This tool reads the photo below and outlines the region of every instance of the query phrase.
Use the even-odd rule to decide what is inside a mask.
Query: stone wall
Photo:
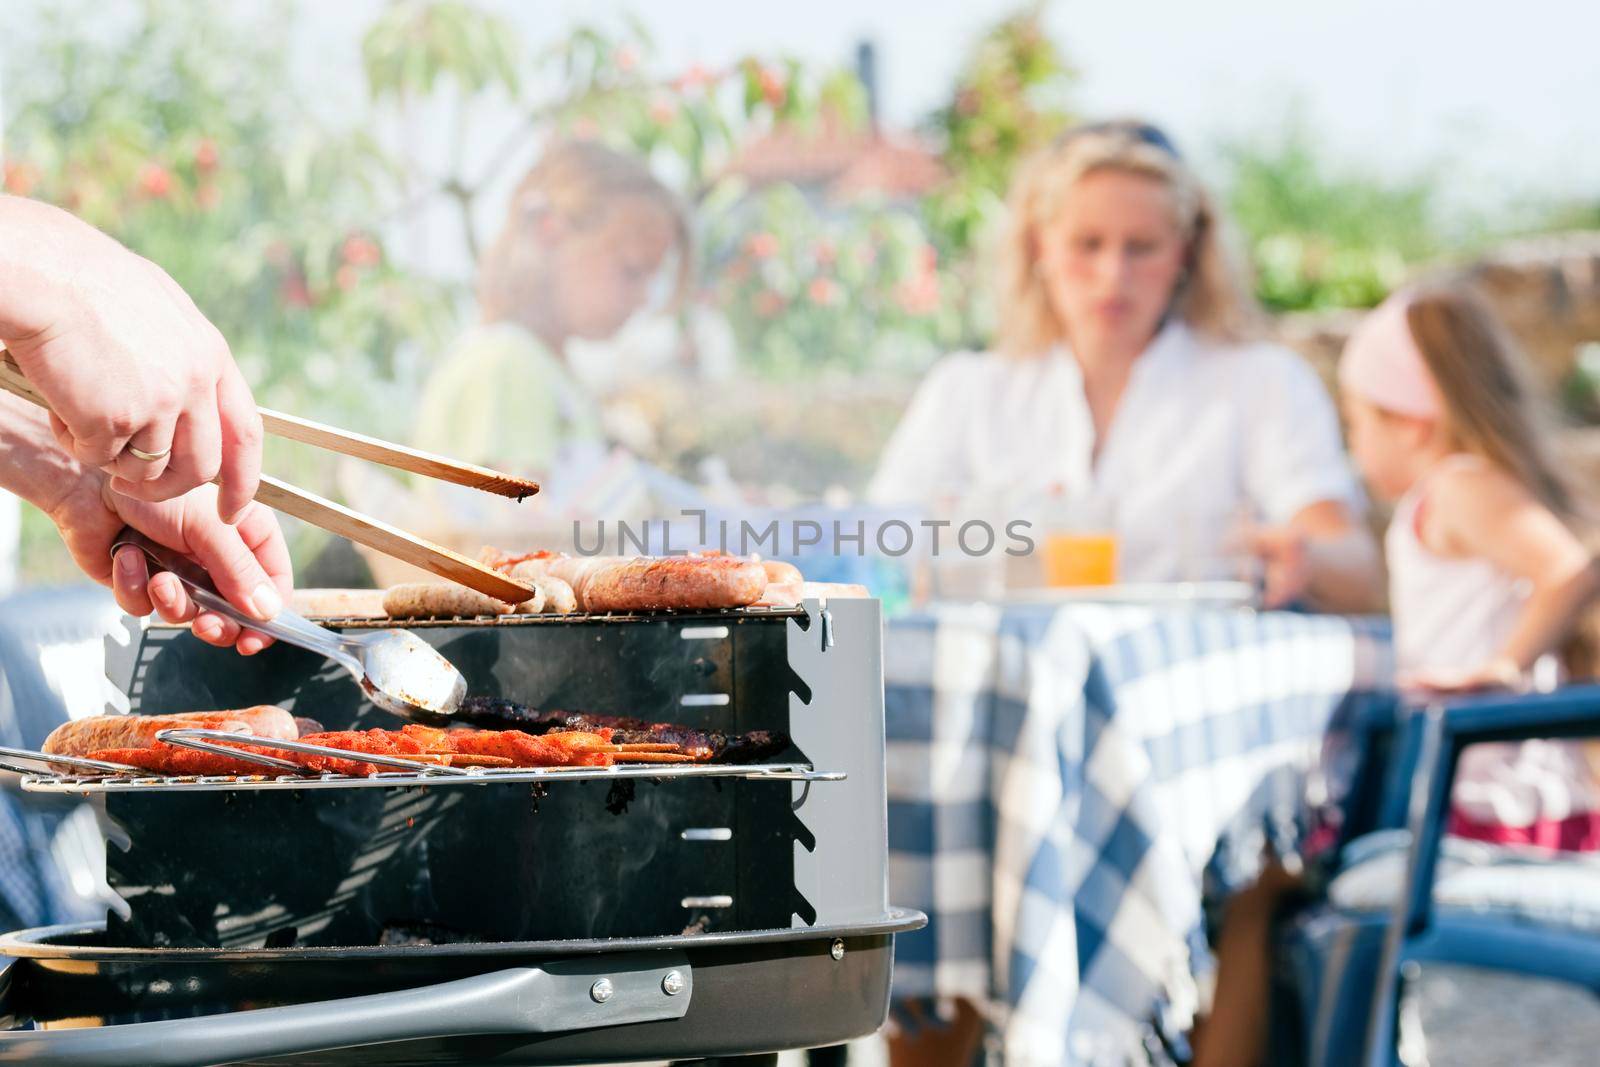
[[[1571,374],[1583,345],[1600,343],[1600,232],[1577,232],[1510,242],[1469,265],[1426,272],[1419,281],[1461,281],[1475,288],[1490,303],[1527,353],[1541,381],[1552,391]],[[1332,388],[1339,354],[1362,312],[1336,311],[1282,315],[1274,321],[1274,337],[1304,355]],[[1600,427],[1572,426],[1562,432],[1562,452],[1578,485],[1600,487]]]
[[[1600,342],[1600,232],[1578,232],[1514,241],[1467,265],[1424,272],[1419,281],[1464,281],[1483,295],[1521,343],[1544,382],[1553,387],[1571,373],[1581,345]],[[1339,310],[1326,312],[1286,314],[1274,320],[1275,337],[1304,354],[1331,384],[1342,344],[1361,317],[1361,312]]]

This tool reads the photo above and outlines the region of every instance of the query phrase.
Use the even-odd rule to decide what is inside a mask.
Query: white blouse
[[[1078,511],[1084,524],[1110,529],[1118,538],[1118,576],[1123,581],[1176,581],[1239,576],[1238,533],[1245,522],[1283,523],[1316,501],[1339,500],[1359,515],[1365,503],[1343,451],[1338,419],[1325,387],[1301,358],[1279,345],[1210,343],[1181,324],[1168,324],[1135,362],[1098,458],[1079,364],[1064,348],[1032,359],[971,352],[953,354],[932,368],[889,443],[867,494],[875,503],[912,506],[961,515],[977,510],[1016,512],[1016,519],[1056,492]]]

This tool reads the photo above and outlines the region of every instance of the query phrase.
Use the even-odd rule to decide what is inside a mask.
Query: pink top
[[[1418,527],[1429,483],[1443,470],[1475,458],[1457,455],[1446,457],[1425,474],[1399,502],[1385,536],[1397,662],[1400,671],[1468,669],[1488,663],[1500,653],[1530,595],[1528,584],[1483,559],[1441,557],[1421,542]],[[1451,833],[1478,839],[1565,849],[1600,849],[1600,795],[1579,742],[1536,740],[1517,743],[1479,743],[1465,750],[1458,766],[1452,800]]]

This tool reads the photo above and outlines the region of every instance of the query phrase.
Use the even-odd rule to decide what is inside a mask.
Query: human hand
[[[1264,572],[1263,607],[1278,608],[1303,598],[1310,588],[1313,572],[1306,534],[1290,526],[1256,526],[1245,532],[1245,542],[1250,552],[1262,563]]]
[[[1437,669],[1408,672],[1399,676],[1397,682],[1401,689],[1429,694],[1469,693],[1499,689],[1525,693],[1530,687],[1529,675],[1510,658],[1499,657],[1489,662],[1472,668],[1454,669]]]
[[[121,549],[113,562],[109,549],[125,524],[190,557],[207,570],[223,597],[251,616],[265,620],[275,615],[293,587],[288,551],[274,514],[263,505],[250,501],[232,526],[218,517],[215,486],[203,485],[176,499],[155,503],[125,497],[111,489],[109,480],[99,472],[86,472],[81,483],[65,494],[49,514],[79,566],[93,579],[112,588],[120,607],[141,617],[154,611],[170,623],[188,622],[198,639],[220,647],[233,646],[248,656],[268,646],[272,639],[216,613],[198,609],[174,574],[163,572],[150,575],[143,553],[132,547]]]
[[[22,370],[53,408],[52,429],[63,448],[80,462],[113,476],[112,488],[123,496],[146,501],[169,500],[220,477],[221,491],[213,496],[222,518],[234,521],[253,497],[259,480],[262,427],[253,399],[221,335],[166,272],[71,215],[35,202],[0,196],[0,225],[15,256],[0,251],[0,337]],[[141,459],[129,449],[137,449],[157,458]]]

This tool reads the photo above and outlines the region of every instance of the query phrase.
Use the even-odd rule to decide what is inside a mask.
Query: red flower
[[[749,254],[758,259],[764,259],[769,258],[777,253],[779,246],[777,238],[769,232],[761,232],[752,235],[747,239],[746,246]]]
[[[932,244],[922,245],[920,252],[921,267],[923,271],[930,274],[936,271],[938,263],[938,251]]]
[[[930,314],[937,310],[940,302],[940,291],[936,275],[924,274],[918,277],[898,283],[894,289],[894,297],[901,309],[907,314],[917,316]]]
[[[203,173],[209,172],[215,169],[218,163],[219,155],[215,142],[209,138],[203,138],[196,147],[194,155],[194,164],[197,170]]]
[[[762,67],[758,74],[758,83],[763,97],[770,107],[775,109],[783,107],[787,94],[787,86],[781,74],[767,67]]]
[[[830,239],[820,239],[813,247],[813,256],[818,263],[824,265],[831,265],[837,260],[837,247]]]
[[[348,262],[338,268],[335,274],[335,283],[340,290],[347,292],[354,288],[359,279],[359,270]]]
[[[765,318],[770,318],[780,313],[787,303],[781,293],[768,289],[757,294],[754,301],[754,306],[758,315]]]
[[[208,212],[215,209],[220,204],[220,192],[216,185],[207,182],[199,187],[196,194],[198,206],[203,210]]]
[[[170,192],[172,179],[169,171],[159,163],[151,162],[144,165],[138,176],[138,187],[143,194],[155,199],[165,198]]]
[[[344,263],[353,267],[365,267],[377,265],[381,260],[381,250],[377,243],[368,236],[357,233],[347,237],[341,247],[341,257]]]
[[[313,300],[303,275],[296,271],[285,276],[280,287],[280,298],[288,307],[307,308],[313,305]]]
[[[617,69],[625,73],[630,72],[637,68],[641,59],[639,50],[634,44],[624,44],[616,49],[613,58]]]
[[[824,276],[819,276],[812,279],[807,288],[807,295],[813,304],[823,307],[832,306],[838,302],[842,294],[841,287],[831,278]]]
[[[648,108],[648,114],[652,122],[659,126],[665,126],[675,118],[678,110],[677,103],[669,97],[663,96],[656,96],[651,101]]]
[[[31,163],[21,161],[4,164],[3,185],[5,191],[20,196],[29,196],[38,183],[40,176],[38,168]]]
[[[684,73],[674,80],[672,84],[675,89],[681,93],[701,90],[710,84],[714,79],[714,75],[703,65],[699,63],[692,63]]]

